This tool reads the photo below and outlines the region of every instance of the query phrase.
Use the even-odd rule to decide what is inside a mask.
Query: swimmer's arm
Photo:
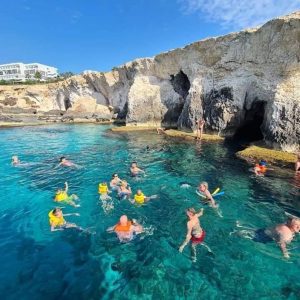
[[[78,213],[70,213],[68,214],[63,214],[63,216],[73,216],[71,215],[76,216],[80,216],[80,214]]]
[[[187,233],[186,238],[182,245],[180,246],[179,251],[182,252],[184,248],[189,242],[192,236],[191,237],[192,228],[189,223],[187,226]]]
[[[68,184],[69,183],[65,182],[65,191],[67,194],[68,190]]]
[[[51,224],[51,232],[56,231],[60,231],[64,229],[61,228],[55,228],[55,225],[53,224]]]
[[[108,230],[105,231],[109,232],[113,232],[115,228],[116,225],[115,225],[113,226],[112,226],[106,229]]]
[[[281,241],[278,243],[280,248],[282,252],[284,257],[287,258],[289,258],[290,257],[286,247],[286,242],[282,241]]]
[[[203,215],[203,213],[204,209],[202,207],[200,211],[200,212],[195,215],[198,217],[199,217]]]

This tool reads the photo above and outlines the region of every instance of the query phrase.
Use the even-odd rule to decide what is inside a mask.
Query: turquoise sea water
[[[282,258],[279,248],[274,243],[264,244],[256,243],[244,237],[247,232],[236,225],[237,223],[254,228],[263,228],[285,220],[285,211],[300,216],[300,178],[295,178],[293,171],[273,170],[268,178],[257,178],[249,172],[249,165],[235,158],[231,145],[188,142],[183,142],[157,135],[151,132],[120,134],[110,132],[106,126],[86,125],[50,125],[52,126],[0,129],[0,166],[1,170],[0,235],[0,291],[1,299],[257,299],[300,299],[300,243],[297,237],[290,246],[291,257],[288,261]],[[125,201],[119,201],[113,193],[114,209],[106,212],[102,208],[97,191],[99,181],[108,181],[114,171],[127,180],[134,191],[141,187],[146,195],[158,194],[159,198],[139,207]],[[55,232],[49,231],[48,212],[56,206],[52,199],[56,189],[63,186],[66,180],[69,184],[69,191],[80,196],[80,208],[65,206],[64,213],[80,212],[80,216],[70,216],[65,219],[90,230],[94,234],[89,234],[72,229]],[[190,259],[190,247],[186,247],[183,254],[178,253],[178,248],[186,236],[186,223],[185,208],[192,207],[205,209],[201,223],[207,234],[205,242],[211,250],[198,245],[198,260],[194,264]],[[146,227],[146,232],[127,244],[120,244],[114,234],[107,233],[106,228],[115,224],[122,213],[135,218]],[[197,184],[204,180],[209,183],[211,190],[219,186],[226,194],[218,199],[223,219],[212,209],[202,204],[194,192]],[[145,169],[147,176],[138,180],[131,178],[128,173],[129,165],[132,160],[137,160],[141,168]],[[56,168],[59,158],[62,154],[83,167],[78,169]],[[19,155],[21,160],[31,164],[21,167],[11,167],[10,162],[11,155]],[[192,186],[186,189],[179,187],[184,182]]]

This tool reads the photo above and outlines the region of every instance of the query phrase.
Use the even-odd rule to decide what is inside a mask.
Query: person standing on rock
[[[295,164],[295,170],[296,172],[300,172],[300,153],[298,153],[297,158],[297,160]]]
[[[196,138],[197,140],[201,140],[202,139],[203,129],[205,124],[205,120],[204,119],[200,119],[196,121],[197,129],[197,133]]]

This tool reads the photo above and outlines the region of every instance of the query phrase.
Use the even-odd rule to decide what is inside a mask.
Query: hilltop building
[[[35,75],[37,72],[41,74],[41,80],[45,80],[57,77],[58,75],[58,70],[57,68],[38,63],[31,63],[27,64],[21,63],[10,63],[8,64],[4,64],[0,65],[0,80],[5,80],[5,81],[9,80],[18,81],[33,80],[35,79]]]

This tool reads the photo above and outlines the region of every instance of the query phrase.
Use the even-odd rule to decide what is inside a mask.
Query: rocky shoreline
[[[194,132],[196,119],[205,119],[205,131],[224,138],[233,137],[250,137],[257,140],[262,139],[268,146],[290,152],[299,151],[300,129],[300,11],[269,21],[263,26],[215,38],[210,38],[149,58],[138,59],[116,68],[109,72],[86,72],[57,83],[33,85],[0,86],[0,124],[36,123],[95,122],[122,122],[128,126],[157,127],[175,128],[187,132]]]

